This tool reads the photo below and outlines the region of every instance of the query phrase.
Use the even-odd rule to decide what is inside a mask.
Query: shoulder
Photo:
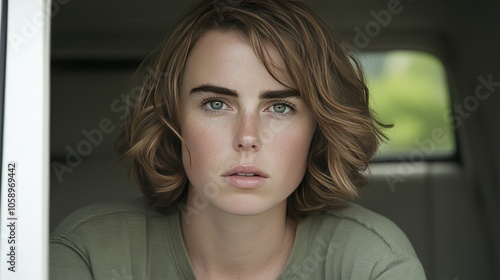
[[[99,252],[106,248],[121,248],[125,250],[125,244],[129,244],[130,240],[134,240],[134,244],[140,244],[145,245],[149,237],[162,231],[167,225],[165,216],[152,208],[145,199],[137,199],[129,202],[98,204],[85,207],[76,211],[67,217],[54,231],[51,235],[50,241],[52,245],[61,245],[69,247],[83,255],[88,256],[93,252]]]
[[[126,202],[106,203],[90,205],[82,208],[74,212],[64,219],[58,226],[53,233],[52,236],[57,236],[63,234],[69,234],[79,230],[86,229],[84,228],[90,225],[94,231],[99,226],[108,227],[112,227],[118,224],[130,222],[135,220],[135,223],[143,222],[150,218],[160,215],[160,214],[150,207],[145,199],[141,198]]]
[[[73,275],[73,271],[83,271],[97,279],[109,279],[119,272],[129,275],[133,275],[139,279],[148,279],[149,273],[159,273],[165,275],[170,279],[175,279],[177,258],[173,245],[181,239],[176,233],[180,231],[178,221],[177,210],[166,213],[160,213],[150,206],[143,197],[129,202],[99,204],[88,206],[76,211],[67,217],[56,229],[52,234],[50,240],[50,251],[51,273],[55,275],[65,275],[56,279],[75,279],[75,276],[65,277],[69,275]],[[152,266],[158,263],[163,263],[163,266]],[[168,234],[175,231],[176,235]]]
[[[415,255],[415,252],[409,240],[400,228],[390,220],[383,216],[356,204],[353,204],[346,208],[338,211],[329,211],[323,218],[323,222],[328,222],[331,220],[338,220],[338,225],[337,229],[353,237],[358,242],[366,241],[379,243],[385,247],[394,254],[398,255],[402,254]]]
[[[361,244],[371,245],[375,244],[386,249],[396,255],[406,254],[411,255],[415,255],[412,245],[401,229],[391,221],[385,217],[356,204],[352,204],[344,209],[336,211],[329,211],[321,215],[315,216],[315,222],[318,229],[335,234],[335,235],[345,237],[345,241],[349,241]]]
[[[388,219],[359,205],[353,204],[346,208],[336,211],[331,211],[312,217],[311,238],[312,244],[322,242],[328,245],[328,264],[338,269],[350,272],[350,277],[361,277],[365,279],[395,279],[393,278],[384,278],[388,276],[398,278],[410,274],[415,276],[406,279],[426,279],[420,262],[409,240],[400,228]]]
[[[148,275],[156,273],[167,275],[167,279],[175,279],[176,267],[175,269],[176,257],[172,245],[180,238],[172,239],[168,232],[178,230],[177,215],[172,212],[172,214],[161,213],[152,208],[144,198],[128,202],[99,204],[88,206],[78,210],[67,217],[56,229],[51,235],[50,246],[51,279],[84,279],[79,275],[89,275],[87,279],[107,279],[116,278],[117,274],[121,273],[130,277],[141,279],[148,279]],[[163,266],[152,266],[158,263],[163,263]]]

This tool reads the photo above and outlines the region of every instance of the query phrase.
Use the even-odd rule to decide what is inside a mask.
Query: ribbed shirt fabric
[[[158,212],[149,206],[143,198],[129,202],[118,204],[105,204],[89,206],[77,211],[64,220],[52,234],[50,242],[50,279],[55,280],[88,279],[102,280],[112,280],[167,279],[171,280],[195,278],[183,241],[179,211],[174,210],[167,214]],[[279,279],[350,280],[378,279],[376,280],[401,279],[421,280],[425,278],[424,270],[409,241],[402,231],[391,221],[356,204],[353,204],[347,208],[310,216],[298,222],[293,248],[286,265]]]

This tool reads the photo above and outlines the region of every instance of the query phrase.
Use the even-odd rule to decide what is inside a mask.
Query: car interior
[[[409,108],[386,120],[394,124],[394,133],[388,133],[390,138],[403,139],[403,131],[411,143],[407,149],[395,149],[375,157],[366,173],[370,184],[361,188],[357,203],[389,218],[403,230],[412,243],[429,279],[443,280],[482,279],[500,279],[500,124],[500,16],[500,2],[492,0],[469,2],[457,1],[403,0],[343,1],[304,0],[356,49],[369,76],[375,91],[388,91],[383,87],[390,84],[395,93],[387,96],[395,100],[402,87],[409,89],[410,103],[423,103],[423,109],[415,110],[412,121],[405,122]],[[114,148],[126,104],[125,96],[135,85],[132,78],[141,61],[159,45],[174,23],[193,1],[165,1],[149,0],[139,1],[53,0],[51,21],[50,120],[50,227],[51,231],[70,213],[84,206],[96,203],[129,200],[142,195],[139,190],[128,178],[128,173]],[[409,59],[393,60],[405,52],[416,54],[428,62],[417,63],[410,74],[416,79],[399,77]],[[381,70],[372,70],[383,64],[398,84],[375,78]],[[381,117],[398,105],[382,106],[385,101],[379,101],[380,111],[375,110]],[[415,76],[426,75],[432,80],[429,86],[423,86]],[[419,122],[434,114],[439,121]],[[439,68],[442,74],[432,74],[431,64]],[[391,58],[383,63],[378,57],[382,54]],[[418,96],[428,96],[427,101],[414,101]],[[439,87],[444,94],[438,97],[434,90]],[[417,140],[413,135],[416,131],[420,133]],[[389,139],[388,146],[396,146]]]

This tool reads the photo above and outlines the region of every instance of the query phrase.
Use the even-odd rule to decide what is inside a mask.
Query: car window
[[[426,52],[405,50],[393,50],[395,51],[365,52],[359,55],[360,61],[363,67],[370,92],[370,101],[372,107],[382,122],[391,124],[395,126],[385,131],[390,140],[382,144],[375,159],[392,160],[411,160],[415,161],[450,157],[456,154],[455,136],[450,117],[450,99],[446,73],[443,65],[438,58]]]

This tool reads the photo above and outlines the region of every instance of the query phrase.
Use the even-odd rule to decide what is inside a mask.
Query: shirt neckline
[[[177,274],[181,276],[180,279],[195,279],[194,271],[193,271],[191,263],[187,254],[187,249],[185,248],[184,241],[182,233],[180,217],[180,211],[176,211],[172,214],[167,217],[168,229],[168,236],[170,243],[172,258],[174,260],[175,266],[177,269]]]
[[[181,279],[195,279],[194,272],[184,244],[184,240],[181,227],[181,218],[180,211],[176,211],[167,217],[168,228],[168,233],[170,245],[173,260],[177,269],[177,274],[181,276]],[[309,241],[310,230],[312,221],[311,216],[297,222],[296,234],[295,234],[293,247],[283,270],[278,279],[280,279],[286,275],[288,280],[289,277],[297,274],[306,255]],[[182,242],[174,242],[174,240],[179,240]]]

